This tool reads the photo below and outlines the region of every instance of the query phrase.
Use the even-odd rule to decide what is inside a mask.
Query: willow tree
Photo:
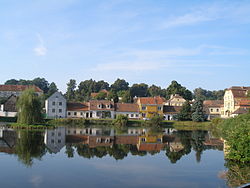
[[[41,102],[38,96],[33,88],[29,88],[31,89],[26,89],[19,98],[17,102],[18,116],[18,123],[27,124],[32,124],[41,122],[42,116],[42,112],[41,114],[42,109],[41,106]]]

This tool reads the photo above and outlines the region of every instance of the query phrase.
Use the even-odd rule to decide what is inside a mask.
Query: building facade
[[[4,103],[0,105],[0,117],[16,117],[17,115],[17,110],[16,105],[17,101],[17,97],[13,95],[11,95]]]
[[[66,112],[67,108],[66,104],[66,100],[63,95],[59,92],[56,92],[48,98],[45,102],[45,105],[46,115],[48,119],[62,118],[66,118]]]
[[[222,100],[207,100],[203,101],[203,106],[204,112],[206,116],[206,119],[209,120],[216,118],[220,118],[221,116],[222,110],[224,105],[224,101]]]
[[[38,96],[39,96],[43,94],[43,91],[39,88],[37,86],[25,85],[0,85],[0,97],[5,98],[7,98],[11,96],[12,95],[16,96],[20,96],[24,90],[31,88],[33,88]]]
[[[115,106],[115,115],[119,115],[119,114],[127,116],[130,119],[139,119],[140,117],[139,107],[138,104],[124,103],[116,103]]]

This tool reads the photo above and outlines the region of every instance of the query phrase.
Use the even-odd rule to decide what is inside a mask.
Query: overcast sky
[[[196,0],[83,0],[0,0],[0,84],[11,78],[20,79],[32,79],[36,77],[44,77],[50,82],[54,81],[58,86],[60,90],[65,91],[66,85],[70,78],[76,79],[78,83],[83,80],[92,78],[96,80],[102,79],[111,83],[118,78],[123,78],[131,84],[140,83],[155,84],[166,88],[172,80],[176,80],[191,90],[200,87],[211,90],[223,89],[235,85],[250,85],[250,1],[238,0],[219,1],[215,0],[202,1]]]

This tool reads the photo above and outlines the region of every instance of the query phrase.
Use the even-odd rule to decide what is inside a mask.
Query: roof
[[[250,106],[250,99],[246,99],[248,98],[244,99],[241,99],[236,101],[236,105],[239,106]]]
[[[113,101],[105,100],[90,100],[89,103],[89,110],[95,110],[99,111],[97,110],[104,111],[102,110],[110,111],[114,111],[114,103]],[[100,104],[100,109],[99,107]]]
[[[250,87],[238,86],[233,86],[230,88],[226,90],[231,90],[233,94],[234,98],[246,98],[247,96],[246,94],[248,93],[246,92],[250,90]]]
[[[100,90],[99,92],[95,93],[96,92],[91,93],[91,97],[94,98],[95,97],[100,93],[106,93],[108,96],[109,93],[110,92],[105,89]]]
[[[130,103],[116,103],[115,106],[116,111],[119,112],[139,112],[139,109],[138,104]]]
[[[224,105],[224,101],[222,100],[205,100],[203,103],[204,107],[220,107]]]
[[[138,145],[137,146],[138,150],[141,151],[159,151],[163,148],[164,144],[160,143],[142,143]]]
[[[20,92],[25,90],[29,88],[34,88],[35,90],[35,92],[43,92],[40,88],[34,85],[0,85],[0,91],[11,91]]]
[[[67,110],[70,111],[88,111],[89,108],[88,103],[84,103],[77,102],[73,103],[67,103]]]
[[[245,114],[249,112],[250,108],[240,108],[236,110],[231,114]]]
[[[163,106],[163,113],[168,114],[178,114],[180,111],[182,107],[183,106]]]
[[[155,97],[140,97],[139,96],[138,101],[140,104],[149,105],[161,105],[165,103],[165,99],[162,97],[159,96]]]

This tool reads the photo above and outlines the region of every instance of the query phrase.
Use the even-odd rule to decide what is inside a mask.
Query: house
[[[63,95],[59,92],[56,92],[48,98],[45,102],[45,104],[46,114],[47,118],[51,119],[60,118],[66,118],[66,100]]]
[[[114,119],[115,111],[115,106],[113,101],[105,100],[90,100],[89,103],[89,113],[90,113],[92,118],[98,119],[103,118],[109,118]]]
[[[141,97],[137,98],[136,104],[137,103],[139,105],[139,109],[141,118],[149,119],[153,117],[156,114],[163,115],[163,106],[165,102],[165,99],[162,97],[159,96],[155,97]]]
[[[174,116],[175,116],[180,113],[180,111],[182,107],[183,106],[170,106],[164,105],[163,108],[164,119],[167,120],[174,120]]]
[[[117,115],[121,114],[126,116],[130,119],[139,119],[140,117],[139,107],[138,104],[130,103],[116,103],[115,106],[115,115]]]
[[[250,90],[250,87],[246,87],[234,86],[233,87],[226,89],[224,96],[224,105],[222,109],[221,110],[221,117],[226,118],[233,117],[238,115],[242,113],[246,113],[250,107],[250,100],[247,96],[247,94]]]
[[[89,112],[89,104],[87,103],[76,102],[74,103],[67,103],[67,118],[92,118],[92,113]]]
[[[42,96],[43,92],[39,87],[32,85],[0,85],[0,97],[3,98],[7,98],[11,96],[12,95],[16,96],[20,96],[24,90],[31,88],[33,88],[35,90],[36,94],[40,96],[41,94]]]
[[[16,102],[17,104],[17,97],[13,95],[11,95],[4,103],[0,105],[0,117],[16,117],[17,115]]]
[[[203,101],[203,106],[204,112],[208,120],[211,120],[212,119],[221,117],[221,110],[224,105],[224,101],[222,100],[207,100]]]
[[[137,145],[137,149],[140,151],[160,151],[163,147],[164,146],[162,136],[161,134],[157,135],[151,135],[145,134],[147,135],[143,135],[139,136],[138,144]]]
[[[171,95],[170,99],[166,101],[165,105],[170,106],[183,106],[183,105],[186,101],[183,97],[178,94],[173,94],[175,95]]]
[[[47,129],[45,131],[44,142],[46,146],[52,153],[56,153],[60,152],[60,150],[64,147],[66,138],[66,132],[65,127],[59,127],[53,130],[49,129]]]

